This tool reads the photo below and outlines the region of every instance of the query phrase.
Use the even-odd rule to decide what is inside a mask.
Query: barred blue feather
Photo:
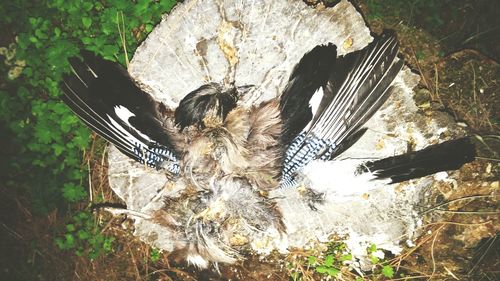
[[[398,45],[395,35],[390,32],[385,32],[364,49],[336,58],[336,47],[332,45],[318,46],[305,55],[294,69],[287,86],[281,98],[281,110],[284,127],[284,137],[283,142],[287,145],[281,182],[282,187],[295,186],[295,179],[298,171],[313,160],[330,160],[337,156],[361,137],[364,132],[363,126],[389,97],[391,84],[403,66],[403,60],[397,59]]]
[[[70,59],[73,74],[65,75],[62,87],[64,93],[62,99],[87,125],[117,147],[121,152],[140,163],[156,169],[163,169],[170,174],[178,174],[180,170],[179,164],[173,144],[163,125],[162,117],[158,111],[162,105],[154,101],[148,94],[143,92],[131,79],[127,72],[117,64],[101,59],[88,52],[82,52],[83,60],[75,58]]]

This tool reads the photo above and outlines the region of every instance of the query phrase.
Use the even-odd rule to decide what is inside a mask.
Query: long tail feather
[[[432,174],[443,171],[459,169],[461,166],[474,160],[476,155],[475,147],[470,138],[467,137],[454,140],[447,141],[440,144],[429,146],[421,150],[379,160],[366,162],[357,168],[357,173],[360,174],[370,172],[378,179],[391,179],[391,183],[396,183]]]

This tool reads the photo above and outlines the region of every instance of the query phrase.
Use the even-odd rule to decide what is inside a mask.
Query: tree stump
[[[221,0],[188,0],[177,5],[152,32],[137,50],[128,70],[145,90],[168,106],[174,108],[183,96],[207,82],[234,83],[238,86],[247,85],[259,85],[244,102],[250,104],[278,98],[284,87],[294,66],[305,53],[317,45],[331,42],[337,45],[339,56],[365,47],[373,39],[362,17],[350,3],[344,0],[331,8],[307,6],[302,0],[283,0],[226,1]],[[370,129],[357,143],[333,162],[315,161],[306,167],[304,181],[313,185],[317,191],[325,194],[324,201],[315,211],[301,201],[297,189],[275,189],[268,196],[275,199],[283,214],[288,235],[281,235],[274,229],[255,233],[241,240],[239,247],[245,247],[264,256],[274,250],[284,253],[290,248],[307,248],[335,237],[342,238],[355,257],[361,258],[361,268],[365,267],[366,248],[372,243],[397,255],[402,249],[403,242],[410,244],[417,237],[420,222],[419,210],[425,203],[434,182],[450,180],[445,173],[393,185],[374,183],[369,189],[345,170],[361,160],[382,158],[406,152],[411,143],[415,150],[464,133],[445,115],[430,117],[421,113],[413,100],[412,90],[420,78],[405,67],[395,80],[392,96],[366,125]],[[172,186],[162,172],[149,169],[129,159],[112,146],[109,151],[109,178],[112,189],[126,204],[128,209],[144,215],[133,216],[135,228],[134,234],[155,247],[167,251],[176,250],[176,238],[168,230],[149,219],[148,215],[163,206],[163,196],[177,192],[179,187]]]

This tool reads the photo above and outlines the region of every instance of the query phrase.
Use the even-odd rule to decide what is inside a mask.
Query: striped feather
[[[330,69],[328,80],[314,89],[314,94],[288,90],[296,95],[306,95],[310,104],[304,104],[304,99],[294,99],[302,101],[302,106],[317,109],[312,115],[308,124],[303,127],[302,131],[290,144],[286,153],[282,178],[282,186],[293,185],[296,172],[314,159],[330,160],[339,155],[361,137],[365,130],[362,126],[366,123],[388,98],[390,94],[390,85],[403,66],[403,60],[397,60],[398,43],[395,36],[389,32],[385,32],[364,49],[337,58],[334,64]],[[317,105],[318,94],[321,98],[321,102]],[[298,65],[295,69],[302,69]],[[296,72],[294,76],[301,76]]]
[[[70,58],[72,73],[64,77],[62,87],[64,95],[61,99],[91,128],[104,138],[115,145],[120,151],[129,157],[141,163],[157,169],[163,168],[170,172],[175,174],[179,172],[178,162],[167,132],[162,127],[161,117],[157,109],[159,105],[147,94],[140,90],[128,75],[126,71],[117,64],[103,60],[87,52],[82,52],[83,62],[76,58]]]

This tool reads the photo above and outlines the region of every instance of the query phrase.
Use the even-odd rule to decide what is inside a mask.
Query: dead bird
[[[260,233],[272,229],[285,235],[286,231],[281,212],[276,206],[274,198],[268,198],[267,191],[277,188],[293,188],[298,185],[302,169],[313,160],[332,161],[359,139],[367,129],[363,126],[391,95],[391,84],[403,66],[403,60],[397,57],[398,45],[396,36],[387,30],[364,49],[337,57],[336,45],[330,44],[317,46],[303,56],[292,71],[287,85],[278,99],[246,107],[240,102],[254,86],[218,83],[210,83],[199,86],[184,97],[176,109],[168,108],[143,91],[121,65],[100,58],[84,50],[79,58],[71,58],[72,73],[65,76],[62,85],[64,93],[63,100],[86,124],[128,156],[142,164],[165,172],[181,192],[164,198],[164,207],[153,214],[153,219],[173,233],[176,245],[188,261],[200,267],[206,267],[211,262],[233,263],[240,258],[238,247],[250,233]],[[396,182],[456,168],[474,159],[474,147],[467,138],[420,152],[365,163],[352,171],[357,175],[369,173],[374,179],[389,179]],[[315,201],[310,205],[321,204],[321,194],[307,192]],[[447,157],[451,152],[455,157]]]

